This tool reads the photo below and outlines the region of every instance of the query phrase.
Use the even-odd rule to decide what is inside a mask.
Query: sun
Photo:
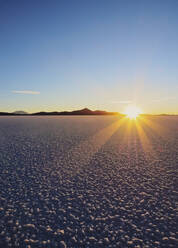
[[[128,106],[124,112],[125,115],[130,119],[136,119],[142,112],[138,107],[134,106]]]

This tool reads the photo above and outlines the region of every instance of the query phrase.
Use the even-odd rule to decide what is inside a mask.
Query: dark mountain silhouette
[[[64,111],[60,112],[56,111],[50,112],[46,112],[44,111],[30,114],[24,111],[16,111],[12,113],[4,112],[0,112],[0,116],[59,116],[82,115],[105,115],[109,116],[112,115],[125,116],[125,114],[123,114],[116,112],[110,112],[99,110],[97,110],[93,111],[87,108],[83,108],[85,109],[70,111]],[[159,114],[155,115],[149,114],[142,114],[140,115],[144,117],[155,116],[176,116],[178,115],[164,114]]]
[[[84,109],[72,111],[55,112],[40,112],[32,114],[33,115],[122,115],[117,112],[111,112],[103,111],[99,110],[93,111],[87,108],[84,108]]]
[[[16,111],[12,113],[14,114],[17,115],[15,114],[20,115],[24,115],[29,114],[27,112],[23,111]]]
[[[0,116],[6,116],[7,114],[7,116],[11,115],[15,115],[12,113],[4,112],[0,112]]]
[[[0,116],[16,116],[23,115],[21,116],[26,115],[30,115],[28,113],[21,111],[16,111],[12,113],[6,112],[0,112]]]

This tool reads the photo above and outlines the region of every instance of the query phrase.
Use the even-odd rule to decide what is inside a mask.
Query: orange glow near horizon
[[[136,119],[138,116],[139,118],[139,116],[142,112],[138,107],[134,106],[130,105],[132,106],[129,106],[125,109],[124,114],[126,114],[126,116],[130,119]]]

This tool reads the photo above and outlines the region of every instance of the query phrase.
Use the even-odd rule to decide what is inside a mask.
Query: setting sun
[[[127,117],[131,119],[136,119],[142,112],[138,107],[134,106],[128,106],[124,112],[124,115],[125,113]]]

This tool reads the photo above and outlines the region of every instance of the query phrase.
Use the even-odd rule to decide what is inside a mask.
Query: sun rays
[[[68,154],[68,158],[71,166],[71,170],[75,170],[75,173],[78,173],[82,166],[77,166],[83,164],[83,167],[90,163],[95,154],[100,151],[109,140],[114,138],[119,147],[121,147],[122,152],[126,153],[128,155],[127,159],[131,166],[135,165],[131,162],[136,160],[135,166],[138,166],[139,157],[141,154],[145,157],[146,161],[150,161],[159,159],[159,151],[157,154],[157,149],[153,140],[150,134],[152,130],[157,130],[159,126],[156,120],[154,126],[154,120],[150,121],[149,118],[142,116],[141,115],[139,119],[135,114],[139,112],[134,110],[130,115],[120,118],[120,117],[110,123],[109,125],[95,133],[79,144],[71,149]],[[75,161],[74,165],[72,161]],[[159,132],[157,134],[159,137]],[[116,140],[118,136],[118,141]],[[119,148],[118,152],[120,152]]]
[[[71,164],[72,164],[71,169],[75,169],[76,174],[77,173],[79,169],[79,165],[83,164],[83,166],[84,166],[89,163],[93,156],[100,150],[102,146],[104,146],[107,142],[118,129],[124,125],[125,125],[126,121],[126,118],[124,117],[125,118],[117,119],[108,126],[98,132],[84,141],[79,144],[71,150],[69,152],[68,156],[70,163]],[[74,160],[78,162],[73,165],[71,162]],[[75,160],[76,155],[77,153],[77,157]]]
[[[137,118],[142,112],[137,106],[129,105],[131,106],[129,106],[125,109],[124,113],[128,118],[133,120]]]

